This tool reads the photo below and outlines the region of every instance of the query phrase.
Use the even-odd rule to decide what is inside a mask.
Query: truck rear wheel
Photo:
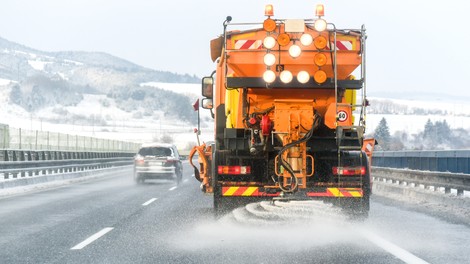
[[[363,220],[367,219],[369,215],[370,205],[370,197],[371,191],[370,178],[371,180],[369,166],[367,156],[363,151],[362,156],[362,164],[365,165],[366,169],[366,173],[363,178],[362,185],[363,197],[354,202],[352,207],[353,211],[353,217],[359,220]]]
[[[225,210],[224,201],[223,202],[224,197],[222,195],[221,191],[221,187],[220,185],[216,185],[215,187],[214,185],[214,193],[213,202],[214,212],[216,216],[220,216]]]
[[[219,159],[220,161],[219,152],[214,148],[212,155],[212,162],[213,164],[211,173],[212,175],[213,197],[213,203],[214,213],[217,217],[218,216],[220,215],[222,210],[223,210],[223,202],[222,189],[220,184],[218,184],[218,177],[216,168],[218,165]]]

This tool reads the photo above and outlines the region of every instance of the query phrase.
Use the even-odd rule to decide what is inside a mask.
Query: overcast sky
[[[234,22],[258,22],[264,19],[264,4],[273,3],[276,18],[313,18],[316,3],[325,4],[325,18],[340,28],[360,28],[362,24],[366,25],[368,37],[367,48],[367,66],[368,88],[370,92],[385,92],[404,93],[408,91],[452,94],[470,98],[470,51],[467,51],[470,41],[470,2],[462,0],[435,1],[407,0],[382,1],[372,0],[332,0],[318,1],[296,0],[239,0],[235,1],[209,0],[171,0],[167,1],[153,0],[2,0],[0,6],[0,37],[43,51],[56,51],[73,50],[106,52],[152,69],[200,75],[210,74],[214,67],[210,59],[209,40],[222,33],[222,23],[227,15],[231,15]]]

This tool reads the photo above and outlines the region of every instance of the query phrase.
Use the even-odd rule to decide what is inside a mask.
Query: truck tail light
[[[218,174],[227,174],[242,175],[251,174],[251,167],[249,166],[218,166]]]
[[[366,173],[366,168],[363,166],[359,167],[334,167],[333,166],[332,171],[334,175],[348,176],[361,175],[365,175]]]

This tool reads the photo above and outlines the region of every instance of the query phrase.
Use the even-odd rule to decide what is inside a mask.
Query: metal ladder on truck
[[[338,112],[338,106],[344,106],[351,107],[351,114],[356,108],[360,108],[360,115],[357,125],[352,124],[351,126],[336,126],[336,135],[338,168],[342,168],[346,165],[343,161],[344,151],[359,151],[360,167],[364,166],[363,161],[363,155],[362,148],[365,130],[365,109],[368,104],[366,98],[366,76],[365,72],[366,68],[365,43],[366,38],[365,31],[365,26],[363,25],[361,29],[361,50],[360,50],[362,58],[360,74],[361,73],[360,79],[362,82],[361,97],[361,101],[359,104],[345,103],[340,102],[339,98],[337,76],[337,49],[336,45],[331,45],[335,48],[330,52],[333,52],[334,82],[335,89],[336,115],[336,123],[339,119]],[[336,43],[337,31],[335,27],[334,32],[334,43]],[[338,173],[338,180],[340,184],[342,175]],[[363,190],[363,184],[361,180],[359,187]]]

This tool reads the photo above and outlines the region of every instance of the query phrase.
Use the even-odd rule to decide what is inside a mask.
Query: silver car
[[[178,185],[181,181],[183,172],[181,158],[175,146],[171,144],[157,143],[153,143],[149,144],[144,144],[139,150],[134,159],[134,180],[138,183],[142,183],[147,179],[174,179]]]

